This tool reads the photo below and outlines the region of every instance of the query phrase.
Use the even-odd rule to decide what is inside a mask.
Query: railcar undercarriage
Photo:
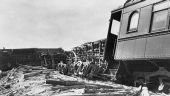
[[[117,67],[118,69],[116,76],[116,80],[120,83],[126,84],[129,85],[138,86],[146,84],[150,90],[161,90],[160,87],[163,86],[162,89],[165,85],[170,86],[170,64],[169,66],[170,61],[168,60],[140,60],[134,61],[136,60],[130,61],[132,60],[128,60],[124,61],[118,61],[120,62],[116,65],[120,65]]]

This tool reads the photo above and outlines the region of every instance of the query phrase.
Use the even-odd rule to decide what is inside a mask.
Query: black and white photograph
[[[0,0],[0,96],[170,96],[170,0]]]

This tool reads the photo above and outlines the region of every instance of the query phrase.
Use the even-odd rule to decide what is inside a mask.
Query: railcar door
[[[113,68],[114,64],[113,65],[114,61],[114,57],[115,51],[117,40],[117,36],[119,33],[120,25],[122,10],[120,9],[115,11],[114,12],[113,10],[110,18],[110,22],[108,32],[106,43],[104,58],[107,62],[108,64],[108,68]]]

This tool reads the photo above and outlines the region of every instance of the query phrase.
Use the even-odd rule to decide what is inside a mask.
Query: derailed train
[[[111,78],[106,76],[108,75],[105,74],[107,74],[109,70],[107,70],[107,63],[105,59],[104,61],[104,52],[106,39],[100,39],[102,40],[98,40],[93,42],[88,42],[81,45],[73,48],[72,52],[75,53],[75,56],[73,64],[74,70],[74,74],[91,79],[96,79],[105,80]]]
[[[10,70],[11,68],[16,67],[20,65],[24,65],[39,66],[43,66],[51,69],[51,68],[55,69],[56,68],[58,63],[61,61],[65,63],[68,61],[70,52],[65,51],[61,48],[25,48],[21,49],[1,49],[0,52],[0,70],[7,71],[5,70]]]
[[[77,58],[76,59],[77,61],[81,61],[85,62],[88,58],[90,58],[94,60],[96,64],[101,64],[99,65],[106,64],[106,63],[104,59],[104,52],[106,39],[100,39],[102,40],[98,40],[93,42],[88,42],[76,47],[74,47],[72,51],[74,52]]]
[[[170,84],[170,21],[170,0],[127,0],[124,5],[116,9],[111,12],[110,23],[107,38],[105,50],[105,58],[109,65],[115,65],[111,68],[117,70],[115,73],[117,81],[121,83],[132,85],[136,85],[140,83],[145,83],[153,87],[151,88],[158,88],[159,84]],[[118,36],[113,34],[117,29]]]
[[[75,51],[81,52],[75,55],[74,60],[78,59],[84,61],[84,58],[94,58],[100,64],[104,64],[108,64],[108,68],[114,69],[116,77],[116,81],[122,83],[132,85],[136,85],[142,83],[146,83],[154,87],[152,88],[156,88],[163,83],[170,84],[170,26],[170,0],[127,0],[127,2],[122,6],[116,9],[111,12],[110,22],[105,48],[105,53],[103,54],[104,49],[103,44],[105,44],[105,40],[101,40],[100,43],[91,42],[83,45],[81,48],[76,48]],[[6,57],[8,57],[7,53],[3,53],[2,56],[3,58],[5,55],[5,59],[0,60],[1,61],[5,60],[8,61]],[[45,63],[47,59],[52,57],[43,55]],[[118,36],[112,33],[118,32]],[[80,51],[81,49],[85,48],[85,51]],[[104,61],[103,59],[104,56]]]

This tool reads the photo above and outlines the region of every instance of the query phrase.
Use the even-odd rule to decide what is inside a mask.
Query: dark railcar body
[[[18,64],[27,65],[40,66],[41,64],[40,59],[39,55],[40,57],[39,53],[38,53],[36,48],[27,48],[23,49],[10,49],[12,50],[12,54],[11,55],[13,58],[14,59],[13,64]]]
[[[11,62],[13,62],[13,58],[12,58],[10,53],[7,51],[0,51],[0,70],[5,71],[11,69],[16,66],[16,65]]]

